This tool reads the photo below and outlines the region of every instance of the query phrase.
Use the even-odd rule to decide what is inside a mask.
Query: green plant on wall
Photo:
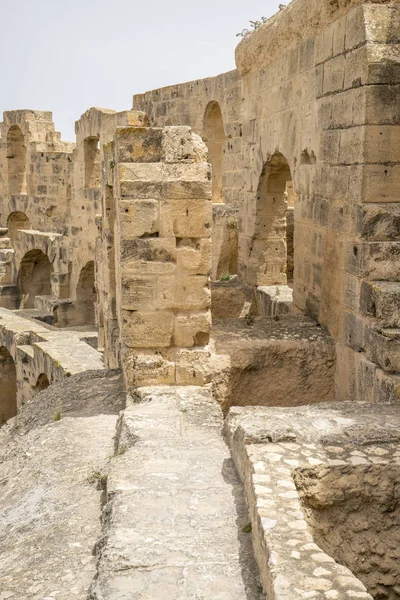
[[[246,28],[244,29],[240,32],[236,34],[236,37],[240,37],[244,38],[255,30],[259,28],[264,23],[268,20],[265,16],[260,18],[262,19],[254,21],[250,20],[249,22],[250,24],[250,29]],[[281,11],[287,6],[284,4],[279,4],[278,9],[279,7],[279,11]]]

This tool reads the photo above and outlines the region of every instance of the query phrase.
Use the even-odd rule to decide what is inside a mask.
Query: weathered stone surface
[[[222,418],[219,407],[213,402],[208,391],[190,386],[181,388],[159,387],[138,389],[132,397],[132,404],[122,413],[119,421],[116,457],[111,462],[107,484],[107,503],[104,510],[104,537],[99,547],[98,573],[89,593],[90,598],[103,600],[165,597],[196,598],[199,594],[204,598],[260,600],[263,596],[259,588],[249,535],[242,530],[248,522],[242,488],[221,434]]]
[[[335,348],[332,341],[324,331],[307,318],[289,317],[285,316],[276,321],[270,318],[226,319],[214,322],[212,336],[215,343],[215,357],[213,361],[213,394],[225,410],[234,405],[292,406],[333,400],[335,396],[334,384],[335,360]]]
[[[258,407],[232,408],[226,421],[225,428],[237,468],[246,489],[251,518],[253,542],[263,584],[271,597],[286,598],[318,597],[318,592],[330,592],[329,598],[343,599],[352,597],[373,598],[371,594],[389,598],[396,590],[400,574],[396,557],[397,538],[396,523],[399,506],[395,498],[400,456],[399,416],[396,408],[344,403],[300,408],[266,408]]]
[[[56,598],[61,600],[74,598],[84,600],[96,571],[96,561],[92,551],[100,535],[101,497],[102,493],[99,476],[107,462],[107,457],[112,453],[117,411],[124,403],[125,395],[121,396],[120,378],[117,373],[108,372],[98,373],[76,375],[42,392],[23,408],[21,413],[0,430],[0,478],[2,482],[0,549],[1,579],[0,595],[4,598]]]

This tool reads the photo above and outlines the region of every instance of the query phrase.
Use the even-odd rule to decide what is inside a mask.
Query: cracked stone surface
[[[119,437],[117,455],[111,462],[107,485],[107,504],[104,511],[104,536],[100,543],[98,574],[90,593],[91,600],[152,600],[156,599],[183,600],[258,600],[264,598],[259,584],[250,535],[247,531],[248,518],[243,491],[228,449],[221,434],[222,418],[219,407],[211,398],[208,390],[194,387],[178,388],[141,388],[133,399],[134,403],[125,410],[118,425]]]
[[[117,374],[107,380],[98,373],[89,373],[70,378],[40,393],[23,409],[21,413],[0,430],[0,600],[83,600],[87,598],[88,589],[95,574],[96,562],[93,549],[100,535],[101,497],[103,492],[97,485],[98,477],[112,452],[117,410],[112,411],[112,403],[105,409],[106,398],[112,391],[117,397],[120,384]],[[54,409],[62,405],[61,421],[52,421]],[[97,392],[98,405],[93,395]]]

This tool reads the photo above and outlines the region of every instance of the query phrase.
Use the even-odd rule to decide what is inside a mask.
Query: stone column
[[[114,138],[114,191],[116,211],[116,301],[120,335],[120,359],[127,388],[152,384],[203,385],[210,380],[208,364],[209,356],[208,346],[211,322],[210,303],[211,238],[212,223],[211,172],[204,143],[187,127],[145,128],[135,127],[119,127]]]

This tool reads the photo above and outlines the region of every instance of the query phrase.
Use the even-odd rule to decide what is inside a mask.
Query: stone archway
[[[222,183],[223,163],[223,145],[226,139],[222,115],[220,106],[217,101],[212,101],[207,105],[204,116],[203,125],[203,138],[208,148],[209,154],[209,161],[212,167],[212,200],[215,204],[224,202],[224,195]]]
[[[51,276],[53,268],[48,257],[40,250],[34,249],[25,254],[20,264],[18,275],[18,286],[20,301],[20,308],[35,308],[35,296],[46,296],[51,295]]]
[[[77,313],[76,317],[78,322],[82,324],[95,324],[95,304],[96,300],[95,277],[94,261],[90,261],[81,270],[77,286],[76,295],[76,305]]]
[[[24,135],[19,126],[15,125],[8,130],[7,139],[7,153],[8,175],[8,182],[9,194],[26,194],[26,149]]]
[[[34,395],[35,395],[44,390],[48,388],[50,384],[49,380],[46,374],[45,373],[41,373],[38,377],[36,384],[33,391]]]
[[[9,215],[7,221],[8,235],[10,239],[12,247],[14,244],[18,230],[28,230],[33,229],[29,219],[25,213],[19,211],[15,211]]]
[[[283,285],[287,283],[287,271],[290,263],[290,273],[293,273],[294,254],[292,249],[292,258],[288,262],[287,241],[288,234],[287,221],[289,198],[293,202],[296,196],[293,190],[291,173],[289,165],[285,157],[280,152],[276,152],[264,165],[259,180],[254,210],[252,212],[253,217],[242,233],[242,246],[248,255],[243,257],[241,261],[246,267],[246,274],[245,278],[250,285]],[[293,241],[294,219],[290,235]]]
[[[0,427],[9,419],[13,417],[17,414],[17,394],[16,373],[16,369],[14,361],[11,355],[5,346],[1,346],[0,349]]]

